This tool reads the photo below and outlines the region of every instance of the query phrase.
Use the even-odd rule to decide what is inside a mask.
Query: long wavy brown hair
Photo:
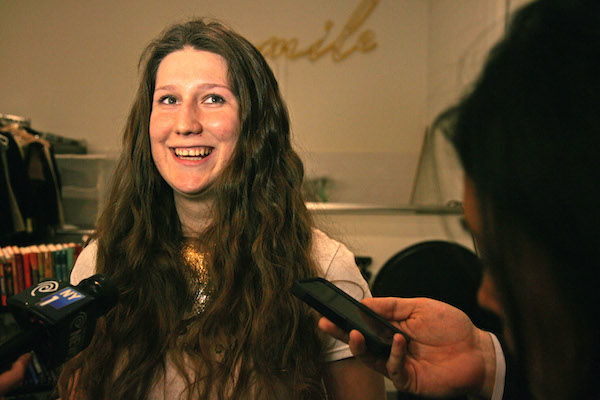
[[[146,48],[140,61],[142,80],[124,131],[123,150],[117,165],[107,205],[98,222],[95,236],[98,246],[97,271],[110,277],[120,288],[121,298],[117,307],[99,321],[94,338],[87,349],[64,366],[59,382],[59,391],[62,398],[107,399],[142,399],[147,397],[154,383],[164,375],[168,359],[189,386],[183,397],[229,399],[276,398],[283,388],[290,398],[317,399],[326,397],[323,380],[326,371],[323,356],[323,341],[316,330],[315,316],[290,295],[289,290],[294,280],[316,275],[317,271],[311,256],[312,223],[302,197],[303,166],[290,141],[289,118],[276,81],[264,58],[248,41],[216,21],[193,20],[170,27]],[[211,298],[204,310],[183,329],[181,325],[195,301],[187,270],[180,251],[184,240],[171,189],[159,174],[152,160],[148,131],[156,75],[159,64],[167,55],[186,46],[220,55],[227,61],[230,85],[239,101],[240,136],[231,161],[211,189],[214,193],[212,223],[198,240],[211,247],[209,266]],[[227,351],[217,353],[216,348],[223,345]]]

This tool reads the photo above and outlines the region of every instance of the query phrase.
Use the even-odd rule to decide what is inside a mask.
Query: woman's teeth
[[[197,160],[204,158],[212,153],[212,148],[175,148],[174,151],[176,156],[180,158],[192,159]]]

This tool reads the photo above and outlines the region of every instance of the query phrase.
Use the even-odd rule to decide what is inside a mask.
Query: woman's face
[[[238,100],[229,86],[228,77],[228,67],[224,58],[214,53],[185,48],[166,56],[160,64],[157,72],[150,119],[149,133],[153,160],[160,174],[177,194],[188,196],[200,194],[216,179],[226,166],[234,150],[238,139],[240,126],[238,113],[239,105]]]

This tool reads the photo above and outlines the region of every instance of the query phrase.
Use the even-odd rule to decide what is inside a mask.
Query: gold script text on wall
[[[332,60],[336,62],[342,61],[355,52],[367,53],[373,50],[377,47],[375,33],[370,30],[364,30],[359,34],[355,35],[365,21],[373,11],[379,2],[379,0],[362,0],[352,14],[335,40],[328,44],[325,43],[334,24],[332,20],[327,20],[324,27],[325,31],[321,38],[304,48],[299,48],[299,39],[295,38],[288,39],[280,38],[273,36],[256,46],[265,57],[276,59],[280,57],[284,57],[290,59],[296,59],[305,57],[312,61],[316,61],[328,54],[331,54]],[[354,36],[357,38],[352,45],[346,46],[348,40]]]

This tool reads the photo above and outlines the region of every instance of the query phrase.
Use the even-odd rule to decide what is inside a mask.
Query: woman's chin
[[[214,192],[212,189],[212,185],[208,185],[210,186],[205,186],[201,188],[175,188],[174,191],[175,195],[183,198],[189,200],[204,200],[208,199],[212,196]]]

